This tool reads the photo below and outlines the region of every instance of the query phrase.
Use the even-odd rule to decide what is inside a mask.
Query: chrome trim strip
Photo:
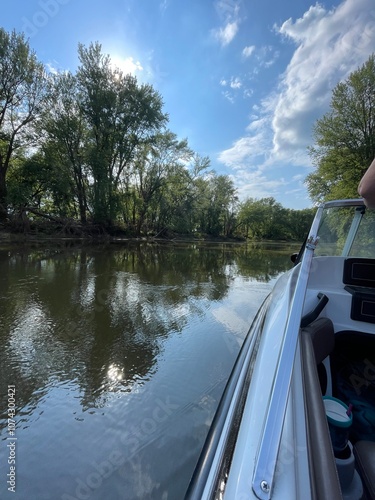
[[[287,404],[299,332],[300,324],[310,268],[315,248],[318,240],[317,235],[323,212],[323,205],[318,209],[311,228],[303,257],[299,274],[291,304],[290,312],[286,327],[282,346],[273,386],[267,415],[256,462],[252,484],[253,491],[260,500],[267,500],[271,497],[274,480],[279,448]]]
[[[200,500],[207,500],[215,498],[215,491],[218,485],[219,473],[220,468],[224,455],[230,431],[241,394],[243,390],[244,381],[248,373],[251,359],[253,355],[254,346],[258,341],[259,334],[262,334],[261,326],[267,313],[268,305],[270,301],[270,294],[265,300],[260,314],[255,321],[252,329],[253,333],[250,345],[247,352],[236,387],[227,416],[215,454],[203,493]]]
[[[346,199],[342,200],[338,200],[328,201],[322,204],[323,208],[325,209],[333,207],[337,207],[356,206],[364,206],[364,200],[362,199]]]
[[[268,294],[259,309],[246,336],[235,364],[229,378],[204,445],[202,452],[185,496],[185,500],[208,500],[214,498],[218,487],[219,475],[222,462],[227,447],[227,443],[244,389],[245,379],[251,375],[254,362],[252,363],[262,331],[264,321],[272,294]]]

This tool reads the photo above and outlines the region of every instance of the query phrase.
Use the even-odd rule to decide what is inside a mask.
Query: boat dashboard
[[[357,330],[371,334],[375,334],[375,259],[351,258],[340,256],[317,256],[313,260],[306,292],[304,307],[304,315],[315,308],[319,300],[318,295],[323,293],[328,299],[327,303],[321,315],[327,317],[332,320],[336,332],[344,330]]]

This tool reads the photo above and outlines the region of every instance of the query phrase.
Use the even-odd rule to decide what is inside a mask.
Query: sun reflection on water
[[[110,385],[109,390],[114,390],[118,384],[122,382],[124,378],[125,374],[124,373],[124,369],[119,366],[115,364],[111,364],[108,368],[107,373],[107,377],[109,380]]]

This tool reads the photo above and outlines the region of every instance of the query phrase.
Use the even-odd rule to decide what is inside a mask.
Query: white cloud
[[[136,72],[140,72],[144,69],[139,61],[135,61],[132,56],[125,58],[116,55],[114,56],[111,55],[111,59],[112,67],[120,69],[124,74],[130,74],[135,75]]]
[[[243,200],[249,198],[259,198],[272,197],[279,198],[280,191],[285,189],[288,183],[283,177],[276,179],[269,179],[259,168],[253,171],[249,171],[246,169],[242,169],[235,172],[231,177],[237,187],[240,200]]]
[[[222,91],[222,95],[233,104],[238,96],[238,91],[242,88],[243,84],[240,78],[231,76],[230,80],[221,79],[220,86],[229,88],[228,90]],[[243,98],[250,97],[252,94],[251,89],[243,89]]]
[[[343,81],[375,52],[375,9],[373,0],[344,0],[336,9],[328,10],[318,4],[309,8],[301,18],[294,20],[288,19],[280,27],[274,28],[280,35],[292,41],[295,45],[295,50],[286,69],[280,77],[278,85],[258,106],[252,108],[258,115],[253,117],[243,136],[236,140],[230,148],[220,153],[218,157],[219,161],[234,169],[237,182],[241,182],[241,191],[273,194],[277,189],[285,185],[280,179],[291,178],[290,167],[312,167],[307,152],[307,146],[312,144],[312,131],[314,123],[328,111],[333,89],[339,81]],[[273,63],[278,54],[270,46],[264,46],[256,56],[264,67]],[[293,192],[301,181],[300,177],[287,181],[292,183],[289,193]],[[242,175],[237,178],[239,171]]]
[[[223,27],[225,28],[221,28],[214,30],[214,35],[220,42],[222,46],[226,46],[227,45],[233,40],[236,35],[238,31],[238,21],[232,21],[234,22],[229,22]]]
[[[230,87],[233,89],[237,89],[241,88],[242,84],[241,80],[237,77],[232,79],[230,83]]]
[[[257,50],[256,58],[259,62],[259,66],[267,68],[273,65],[279,57],[280,53],[277,49],[276,51],[273,46],[267,45],[266,46],[262,46],[259,50]],[[259,72],[259,69],[256,71]]]
[[[220,42],[223,47],[229,44],[234,38],[238,32],[239,29],[240,19],[239,13],[240,9],[239,2],[235,0],[220,0],[215,3],[215,7],[218,13],[220,18],[224,21],[223,26],[217,29],[212,30],[212,33],[216,39]]]
[[[272,45],[265,45],[258,48],[254,46],[245,47],[242,52],[242,55],[245,61],[252,55],[251,68],[251,73],[253,77],[259,74],[262,68],[268,68],[275,64],[278,59],[280,55],[280,51],[275,49]]]
[[[46,66],[47,71],[51,74],[55,75],[59,74],[59,70],[55,65],[54,63],[47,63]]]
[[[235,0],[218,0],[215,4],[216,10],[220,18],[226,21],[226,22],[237,18],[239,14],[239,8],[240,10],[239,2]]]
[[[243,56],[247,58],[251,56],[253,53],[256,47],[253,44],[252,46],[248,46],[244,48],[242,52]]]
[[[235,101],[233,94],[232,94],[228,91],[226,91],[222,93],[225,98],[230,102],[233,104]]]
[[[292,38],[296,41],[301,42],[307,39],[306,29],[311,33],[311,29],[314,24],[315,26],[317,22],[324,21],[326,18],[327,12],[324,7],[317,3],[315,6],[311,6],[307,12],[305,12],[302,18],[298,19],[293,23],[292,17],[284,22],[280,29],[276,25],[275,27],[276,30],[285,35]]]
[[[268,68],[274,64],[276,62],[280,55],[280,53],[279,51],[275,51],[274,53],[273,51],[272,57],[269,59],[264,61],[263,66],[264,64],[264,67]]]
[[[238,77],[234,77],[232,76],[230,80],[230,81],[224,79],[220,80],[220,85],[225,87],[228,86],[233,89],[240,89],[242,86],[242,82],[240,78]]]
[[[274,141],[274,151],[281,154],[287,150],[306,147],[311,141],[311,131],[313,123],[327,111],[331,96],[332,89],[338,82],[347,78],[350,73],[358,68],[375,50],[375,13],[373,0],[345,0],[335,9],[328,11],[318,4],[311,7],[302,17],[294,22],[290,19],[284,22],[278,32],[296,43],[296,49],[282,79],[273,117]]]
[[[223,151],[219,154],[218,159],[220,162],[232,168],[237,169],[247,166],[252,163],[256,164],[255,159],[263,161],[264,163],[267,149],[269,149],[269,138],[267,132],[267,127],[257,129],[250,135],[241,138],[234,142],[231,148]]]

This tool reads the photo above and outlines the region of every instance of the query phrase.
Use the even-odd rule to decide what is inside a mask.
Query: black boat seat
[[[317,319],[311,323],[307,326],[302,329],[311,336],[315,356],[316,364],[318,365],[333,351],[335,342],[333,322],[330,319],[325,317],[322,317]]]
[[[375,442],[371,441],[359,441],[353,446],[356,463],[370,499],[375,500]]]

